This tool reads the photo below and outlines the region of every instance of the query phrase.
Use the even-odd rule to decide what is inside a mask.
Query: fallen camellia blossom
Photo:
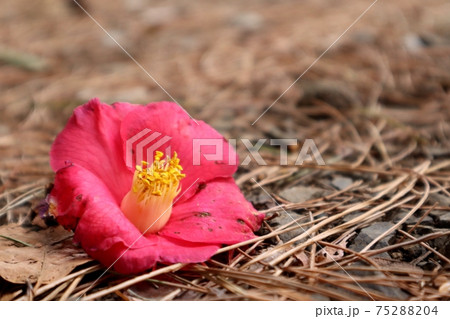
[[[222,143],[223,161],[209,160],[201,155],[199,165],[194,165],[193,143],[195,139],[224,139],[219,133],[202,121],[195,122],[176,103],[160,102],[143,106],[126,103],[116,103],[111,106],[94,99],[77,108],[64,129],[57,137],[51,149],[51,165],[56,174],[53,188],[47,198],[49,212],[62,225],[75,231],[74,239],[92,257],[122,273],[134,273],[146,270],[157,263],[200,262],[207,260],[224,244],[235,244],[255,237],[253,232],[259,228],[263,218],[243,196],[232,177],[237,168],[237,155],[227,142]],[[154,151],[153,158],[147,158],[144,153],[142,162],[126,167],[127,142],[145,129],[172,138]],[[215,145],[201,146],[201,154],[216,154]],[[132,154],[136,154],[138,142],[132,145]],[[164,154],[169,145],[172,153]]]

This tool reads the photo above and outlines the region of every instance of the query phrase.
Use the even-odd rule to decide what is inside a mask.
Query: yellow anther
[[[164,154],[162,152],[158,151],[156,151],[155,156],[154,158],[156,162],[159,161],[160,161],[160,160],[163,156]]]

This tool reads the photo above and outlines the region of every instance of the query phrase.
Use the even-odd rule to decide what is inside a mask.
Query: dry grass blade
[[[101,267],[97,265],[96,265],[78,271],[46,285],[41,287],[34,292],[34,296],[38,296],[68,281],[81,275],[91,273],[97,270],[101,269]]]
[[[157,276],[166,273],[173,272],[182,268],[186,265],[178,263],[173,265],[162,268],[144,275],[138,276],[107,289],[104,289],[93,294],[84,296],[81,300],[85,301],[92,300],[96,299],[122,289],[127,288],[135,284],[140,282]]]
[[[296,291],[300,290],[312,293],[318,293],[339,300],[352,300],[352,298],[332,289],[323,288],[302,283],[279,276],[270,276],[267,274],[258,274],[250,272],[231,270],[224,270],[208,268],[207,269],[197,268],[198,272],[207,276],[211,273],[214,274],[221,274],[226,277],[245,282],[249,285],[257,284],[265,286],[265,290],[278,292],[278,288],[286,289],[287,288]]]

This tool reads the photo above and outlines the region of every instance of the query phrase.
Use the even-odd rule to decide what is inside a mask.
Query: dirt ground
[[[279,165],[279,149],[266,143],[260,150],[268,166],[241,166],[235,178],[247,198],[267,216],[258,241],[224,249],[205,264],[163,266],[140,277],[121,276],[111,272],[91,286],[102,270],[94,260],[77,260],[54,269],[63,269],[59,277],[43,279],[43,272],[24,264],[6,275],[1,266],[11,261],[0,253],[0,299],[6,300],[63,300],[68,299],[165,300],[450,300],[450,3],[444,0],[354,1],[335,0],[225,1],[152,1],[150,6],[145,0],[99,1],[78,1],[85,11],[71,0],[4,0],[0,12],[0,227],[0,234],[38,232],[47,235],[55,230],[37,222],[33,210],[45,196],[45,186],[53,180],[48,154],[52,141],[65,124],[75,107],[96,96],[106,102],[124,101],[141,104],[174,99],[195,118],[204,120],[230,139],[293,138],[303,141],[312,138],[326,164]],[[295,162],[300,146],[289,146],[289,164]],[[0,244],[24,248],[23,244],[0,238]],[[68,240],[59,249],[82,255],[82,251],[73,251]],[[242,159],[248,154],[240,142],[237,147]],[[34,263],[44,264],[37,251]],[[57,234],[65,242],[67,233]]]

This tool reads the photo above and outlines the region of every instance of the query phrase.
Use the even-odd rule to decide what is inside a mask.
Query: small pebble
[[[342,190],[350,186],[353,182],[354,181],[350,178],[338,175],[333,178],[332,182],[331,182],[333,186],[340,190]]]
[[[354,240],[352,246],[351,244],[349,248],[358,252],[367,246],[373,240],[393,226],[393,224],[389,222],[377,222],[367,227],[362,229],[358,235]],[[375,245],[370,248],[371,250],[385,247],[389,245],[389,240],[393,237],[393,233],[392,233],[378,241],[376,245]],[[376,256],[380,257],[385,258],[390,258],[388,253],[385,252]]]
[[[314,187],[297,186],[292,188],[286,189],[280,192],[280,196],[289,201],[295,203],[299,203],[307,201],[311,199],[318,198],[325,196],[329,193],[322,189]]]
[[[448,212],[443,212],[443,214],[439,216],[437,216],[437,227],[444,228],[450,228],[450,211]]]

